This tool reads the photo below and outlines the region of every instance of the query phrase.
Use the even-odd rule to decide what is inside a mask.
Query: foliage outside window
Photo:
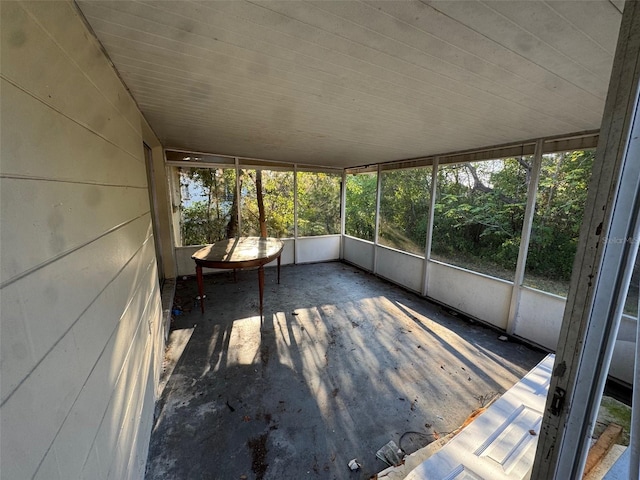
[[[591,174],[595,151],[591,150],[549,154],[543,156],[533,224],[525,274],[525,285],[563,296],[567,295],[587,195],[587,189]]]
[[[530,177],[532,158],[525,157],[492,160],[439,167],[437,177],[437,199],[434,210],[434,227],[432,241],[432,258],[438,260],[499,278],[513,280],[518,254],[526,202],[527,188]]]
[[[212,243],[228,237],[229,228],[232,228],[237,215],[234,204],[236,183],[234,169],[212,168],[193,168],[177,167],[177,176],[179,180],[180,208],[180,235],[181,245],[199,245]]]
[[[377,185],[377,173],[361,173],[359,174],[348,174],[346,178],[345,233],[351,236],[370,241],[374,241],[375,229],[376,195]]]
[[[247,169],[242,169],[240,178],[242,231],[242,236],[260,236],[260,209],[258,191],[261,190],[268,236],[278,238],[293,237],[294,231],[294,193],[293,171],[278,171]]]
[[[424,256],[429,210],[430,188],[432,171],[431,167],[401,170],[385,171],[381,173],[380,223],[379,240],[380,244],[419,255]]]
[[[312,236],[334,234],[340,234],[340,193],[341,175],[331,173],[297,172],[298,236]]]

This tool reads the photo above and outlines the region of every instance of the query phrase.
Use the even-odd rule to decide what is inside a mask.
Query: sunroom
[[[637,108],[640,11],[633,1],[546,2],[420,1],[250,2],[26,1],[0,3],[2,26],[2,230],[1,438],[3,478],[140,478],[164,478],[161,470],[149,472],[162,417],[181,400],[162,392],[170,382],[169,363],[178,377],[199,329],[212,335],[203,340],[209,366],[198,373],[221,389],[212,358],[233,359],[242,368],[224,373],[242,383],[270,361],[265,345],[278,346],[280,365],[286,365],[282,339],[325,345],[314,362],[341,361],[345,374],[370,371],[348,359],[353,347],[376,365],[403,357],[415,386],[429,360],[412,369],[404,340],[422,338],[399,319],[425,324],[438,318],[462,339],[457,354],[475,344],[473,334],[489,335],[499,343],[482,351],[491,362],[476,369],[511,369],[511,385],[531,367],[530,360],[554,351],[555,365],[546,385],[550,393],[535,434],[531,478],[578,478],[583,472],[605,385],[633,395],[638,317],[638,279],[633,275],[637,250],[638,190],[635,113]],[[194,252],[224,239],[263,235],[281,240],[282,285],[268,267],[264,311],[258,311],[255,273],[205,271],[206,298],[196,291]],[[256,478],[288,478],[266,439],[262,463],[239,456]],[[362,333],[366,314],[374,327],[356,347],[329,336],[332,321],[345,321]],[[369,466],[351,471],[338,453],[341,464],[316,465],[309,473],[320,478],[349,478],[374,472]],[[640,462],[635,428],[622,461],[632,479]],[[201,419],[219,407],[233,413],[239,406],[221,390],[217,402],[189,414]],[[325,420],[340,411],[342,384],[322,394],[338,408],[316,416]],[[422,413],[415,390],[396,394],[411,412]],[[314,393],[316,385],[292,358],[294,379]],[[369,396],[364,384],[354,379],[352,395]],[[393,415],[382,402],[372,421]],[[212,471],[188,475],[200,478],[227,478]],[[257,419],[254,414],[240,417],[239,430]],[[282,335],[270,344],[265,325]],[[258,334],[254,347],[243,327]],[[266,430],[273,414],[260,412]],[[346,349],[327,358],[335,344]],[[501,395],[511,386],[495,382]],[[442,389],[457,397],[455,384]],[[183,476],[167,469],[165,478]]]

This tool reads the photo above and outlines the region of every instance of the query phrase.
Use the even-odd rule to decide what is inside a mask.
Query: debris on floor
[[[384,462],[389,466],[397,466],[403,463],[404,453],[393,440],[391,440],[376,452],[376,457]]]
[[[498,337],[498,340],[505,342],[509,341],[508,340],[508,337],[504,335],[502,335]]]
[[[387,468],[371,478],[375,480],[402,480],[415,468],[445,445],[449,441],[455,436],[455,432],[451,432],[445,436],[437,439],[429,444],[425,447],[405,457],[404,463],[398,466]]]
[[[440,437],[439,433],[433,430],[428,422],[425,426],[432,431],[431,432],[407,431],[400,436],[398,444],[398,448],[403,452],[405,456],[410,454],[428,445]]]
[[[212,304],[203,315],[199,307],[196,279],[178,280],[173,308],[181,307],[182,314],[173,318],[163,375],[166,387],[158,400],[145,480],[194,479],[206,472],[217,479],[308,478],[343,480],[367,479],[388,465],[376,458],[376,451],[391,439],[408,455],[427,445],[439,445],[435,430],[444,436],[463,422],[466,414],[479,406],[473,397],[508,388],[539,360],[542,354],[515,344],[498,342],[496,331],[452,318],[422,298],[373,278],[360,288],[353,281],[366,275],[339,263],[286,266],[280,283],[267,298],[262,319],[251,305],[257,288],[253,274],[234,283],[227,275],[205,276],[207,298]],[[265,287],[277,284],[275,269],[266,269]],[[415,456],[404,461],[413,465]]]
[[[359,470],[361,467],[362,466],[358,463],[357,459],[353,458],[348,464],[348,468],[349,466],[350,470],[355,471]]]

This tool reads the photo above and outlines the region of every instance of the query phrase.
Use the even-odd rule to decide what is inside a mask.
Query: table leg
[[[196,272],[198,288],[200,298],[201,310],[202,314],[204,314],[204,294],[203,275],[202,268],[199,264],[196,267]]]
[[[262,316],[263,306],[264,282],[264,267],[261,265],[258,270],[259,282],[259,295],[260,313]]]
[[[277,266],[278,280],[278,284],[280,284],[280,271],[281,261],[281,257],[280,254],[277,258]]]

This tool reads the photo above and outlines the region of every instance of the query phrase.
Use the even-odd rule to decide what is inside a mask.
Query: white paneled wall
[[[4,479],[67,479],[76,478],[109,479],[143,478],[163,345],[162,315],[142,141],[150,138],[141,129],[141,114],[71,2],[1,2],[1,134],[0,195],[1,215],[0,244],[0,294],[2,300],[0,402],[1,472]]]
[[[368,241],[358,239],[354,237],[344,236],[343,239],[343,258],[349,262],[368,271],[374,271],[374,255],[375,247],[373,243]]]
[[[566,298],[531,288],[521,287],[514,333],[519,336],[532,341],[551,350],[555,351],[562,322],[563,315],[566,303]]]
[[[296,257],[296,263],[310,263],[336,260],[340,258],[340,247],[341,237],[338,235],[325,235],[314,237],[302,237],[295,239],[295,248],[297,248]]]
[[[315,237],[301,237],[294,240],[293,238],[282,239],[284,247],[281,257],[281,265],[324,262],[338,260],[340,257],[340,245],[341,237],[338,235],[327,235]],[[190,257],[203,246],[186,246],[175,248],[178,275],[183,276],[195,275],[195,263]],[[205,273],[210,272],[215,272],[217,269],[204,269]],[[276,266],[278,262],[274,261],[266,266]],[[294,249],[298,248],[296,254],[297,257],[294,262]]]
[[[428,267],[430,271],[427,289],[427,295],[458,310],[480,319],[490,324],[502,329],[506,328],[509,309],[509,304],[513,283],[460,268],[429,260]]]
[[[196,246],[175,247],[178,276],[191,276],[195,275],[195,264],[191,256],[198,250],[202,248],[201,244]],[[284,247],[281,256],[281,265],[294,264],[294,239],[283,239]],[[223,272],[226,270],[204,268],[203,270],[205,274],[208,273]],[[266,265],[266,267],[270,267],[277,266],[277,261],[275,260]],[[337,259],[338,255],[334,258]]]
[[[379,275],[394,282],[402,285],[411,290],[418,292],[422,291],[423,275],[423,267],[424,263],[423,259],[415,255],[384,247],[377,246],[377,257],[376,268]]]

